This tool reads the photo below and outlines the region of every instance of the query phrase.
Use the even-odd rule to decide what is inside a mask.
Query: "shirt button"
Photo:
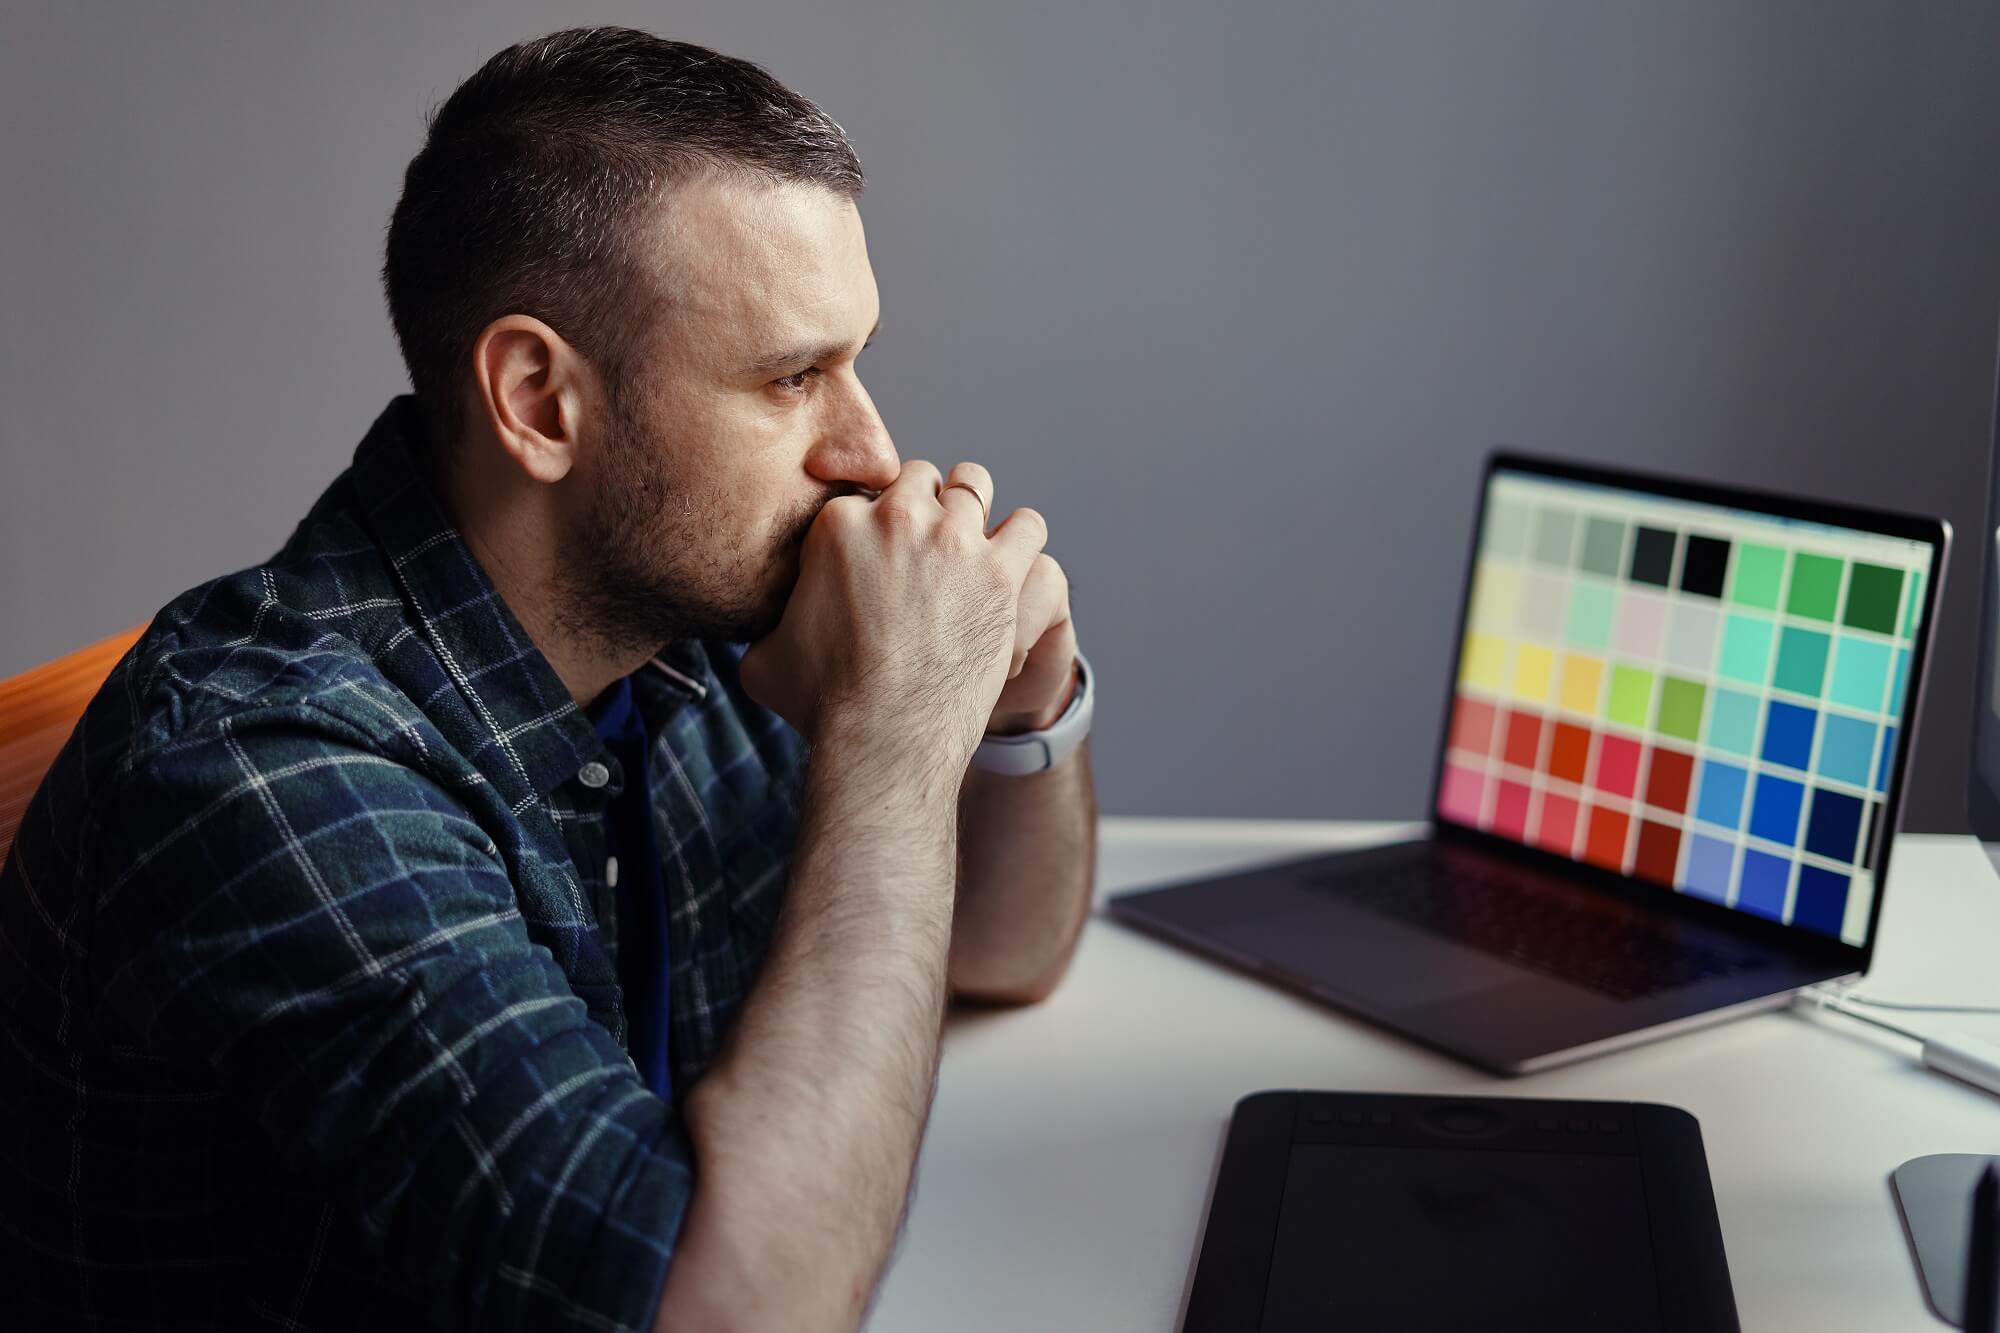
[[[594,789],[601,788],[607,785],[610,779],[610,772],[607,765],[594,760],[583,765],[578,773],[578,779],[584,786]]]

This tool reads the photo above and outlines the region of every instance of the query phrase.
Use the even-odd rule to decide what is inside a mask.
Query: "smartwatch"
[[[1025,776],[1052,768],[1073,754],[1089,734],[1093,710],[1094,692],[1093,673],[1080,651],[1075,658],[1077,681],[1068,704],[1058,719],[1045,729],[1015,735],[985,738],[977,747],[970,763],[976,768],[1009,776]]]

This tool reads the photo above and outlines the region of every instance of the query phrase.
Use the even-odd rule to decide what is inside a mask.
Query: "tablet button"
[[[1482,1107],[1468,1104],[1448,1104],[1427,1110],[1422,1118],[1428,1128],[1436,1132],[1461,1137],[1486,1134],[1498,1127],[1500,1119],[1496,1114]]]
[[[1391,1125],[1392,1117],[1387,1111],[1376,1111],[1371,1114],[1370,1118],[1373,1124],[1380,1126]]]
[[[1359,1111],[1347,1110],[1340,1113],[1341,1121],[1346,1124],[1355,1125],[1362,1123],[1362,1116]]]

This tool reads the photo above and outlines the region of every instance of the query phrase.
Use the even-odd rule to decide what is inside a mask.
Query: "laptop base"
[[[1427,839],[1262,865],[1239,873],[1116,895],[1107,910],[1121,921],[1497,1073],[1517,1076],[1785,1004],[1796,989],[1840,976],[1838,967],[1633,904],[1611,903],[1600,893],[1493,857],[1493,863],[1532,878],[1534,893],[1574,895],[1578,912],[1618,911],[1649,919],[1679,947],[1730,951],[1747,962],[1732,972],[1632,997],[1618,997],[1492,951],[1342,900],[1341,879],[1364,885],[1373,876],[1408,873],[1409,863],[1461,851]]]

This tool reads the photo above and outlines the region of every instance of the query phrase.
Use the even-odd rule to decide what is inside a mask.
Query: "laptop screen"
[[[1926,631],[1925,586],[1936,548],[1929,542],[1499,467],[1490,473],[1435,811],[1437,818],[1862,946],[1870,928],[1885,804],[1895,773],[1915,648]]]

